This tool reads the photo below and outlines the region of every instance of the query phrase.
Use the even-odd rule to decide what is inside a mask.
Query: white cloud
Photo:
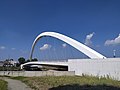
[[[62,44],[63,48],[64,48],[68,45],[65,43]]]
[[[51,45],[47,44],[44,44],[41,48],[40,46],[40,50],[46,50],[51,48]]]
[[[86,36],[85,43],[85,45],[91,46],[92,44],[91,38],[92,38],[95,33],[94,32]]]
[[[118,37],[114,38],[116,39],[110,40],[106,40],[105,42],[105,46],[113,45],[117,45],[120,44],[120,35],[119,33]]]
[[[4,46],[0,46],[1,51],[2,50],[6,49],[6,47]]]
[[[17,48],[11,48],[11,50],[15,50]]]

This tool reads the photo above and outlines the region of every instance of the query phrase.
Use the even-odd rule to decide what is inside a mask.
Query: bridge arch
[[[69,37],[59,33],[53,32],[44,32],[40,34],[39,34],[34,41],[32,45],[31,51],[30,54],[30,61],[32,58],[33,52],[36,44],[39,39],[45,36],[50,36],[61,40],[72,46],[78,50],[79,51],[83,53],[88,56],[88,57],[92,59],[97,58],[106,58],[106,57],[92,49],[85,45]]]

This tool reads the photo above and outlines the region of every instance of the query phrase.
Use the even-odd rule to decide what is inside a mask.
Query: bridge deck
[[[41,62],[29,62],[21,65],[21,69],[22,69],[24,65],[39,65],[37,64],[42,65],[46,65],[59,66],[68,66],[68,62],[64,62],[54,61],[51,62],[47,61],[43,61]]]

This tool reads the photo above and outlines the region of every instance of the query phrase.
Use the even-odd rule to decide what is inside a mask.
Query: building
[[[3,66],[16,66],[17,62],[12,59],[5,59],[7,60],[3,61],[3,63],[4,61]]]
[[[1,61],[0,59],[0,67],[4,65],[4,61]]]

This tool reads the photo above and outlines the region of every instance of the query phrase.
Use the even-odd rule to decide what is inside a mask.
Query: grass
[[[120,90],[120,82],[118,81],[113,80],[109,78],[108,79],[104,78],[100,78],[100,79],[96,77],[84,76],[45,76],[41,77],[12,77],[12,79],[15,79],[23,81],[25,83],[36,90]]]
[[[0,79],[0,90],[7,90],[7,82]]]

